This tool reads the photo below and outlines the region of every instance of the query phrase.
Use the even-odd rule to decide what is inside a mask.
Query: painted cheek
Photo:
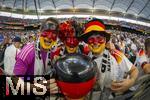
[[[44,40],[48,41],[49,39],[48,38],[40,37],[40,45],[45,49],[50,49],[54,43],[52,40],[50,45],[46,45],[44,41]]]
[[[101,44],[100,43],[99,47],[94,48],[93,46],[95,45],[89,45],[89,47],[93,53],[102,53],[102,52],[105,48],[105,43]]]

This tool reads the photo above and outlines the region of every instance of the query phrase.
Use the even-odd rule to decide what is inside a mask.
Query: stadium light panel
[[[84,18],[91,17],[91,16],[102,19],[114,20],[119,21],[124,21],[130,23],[137,24],[150,27],[150,23],[148,23],[136,20],[133,20],[125,18],[115,17],[109,16],[105,16],[91,15],[78,15],[72,14],[74,15],[69,14],[71,15],[43,15],[39,16],[40,19],[44,19],[49,17],[62,18],[72,18],[70,17]],[[17,18],[30,19],[37,19],[39,18],[35,15],[25,15],[12,13],[6,12],[0,12],[0,16],[4,16]]]

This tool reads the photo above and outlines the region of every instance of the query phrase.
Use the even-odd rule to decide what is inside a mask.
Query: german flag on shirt
[[[116,50],[113,50],[113,52],[111,52],[112,56],[116,59],[117,63],[120,64],[122,62],[124,54],[120,51]]]

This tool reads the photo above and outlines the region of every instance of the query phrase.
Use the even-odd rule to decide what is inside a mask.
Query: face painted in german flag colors
[[[103,24],[98,21],[94,21],[90,22],[86,24],[84,34],[85,34],[91,31],[104,31],[105,29],[105,28],[104,24]]]
[[[40,44],[43,49],[49,49],[54,45],[56,44],[56,40],[57,36],[55,31],[51,30],[49,30],[42,32],[42,33],[40,37]]]
[[[111,33],[106,32],[106,28],[102,20],[98,19],[93,19],[91,20],[85,24],[83,35],[82,33],[81,36],[80,36],[83,41],[87,43],[87,40],[90,36],[99,34],[100,35],[105,37],[106,38],[106,42],[108,42],[110,39]]]
[[[75,53],[77,50],[79,42],[77,38],[75,37],[68,37],[67,39],[66,37],[65,43],[67,52],[70,53]]]
[[[88,45],[90,49],[93,53],[100,54],[104,51],[105,47],[106,40],[105,37],[98,35],[94,35],[88,38]]]

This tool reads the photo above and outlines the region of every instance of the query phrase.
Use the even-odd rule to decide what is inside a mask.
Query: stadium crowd
[[[92,59],[96,62],[98,71],[96,71],[96,82],[93,83],[97,85],[90,87],[96,90],[104,91],[109,95],[101,97],[104,99],[113,98],[119,94],[124,94],[128,92],[134,91],[138,88],[134,84],[137,79],[141,76],[150,73],[150,37],[145,36],[137,33],[135,34],[128,32],[124,32],[120,30],[107,30],[103,21],[99,19],[95,18],[90,19],[85,22],[87,23],[82,24],[75,20],[71,19],[59,22],[59,20],[51,18],[46,19],[41,25],[40,29],[36,31],[20,32],[16,32],[0,31],[0,33],[4,39],[1,43],[0,46],[1,53],[0,57],[1,61],[0,66],[7,74],[12,75],[44,75],[49,72],[54,64],[60,59],[64,57],[64,55],[77,53],[86,55]],[[72,100],[72,98],[83,100],[88,98],[90,94],[87,94],[90,92],[82,93],[85,94],[81,96],[76,94],[78,98],[66,93],[67,91],[63,90],[60,84],[56,83],[56,79],[51,77],[48,81],[49,85],[46,86],[50,88],[50,93],[51,97],[55,98],[55,93],[60,93],[59,89],[60,87],[61,92],[67,100]]]

